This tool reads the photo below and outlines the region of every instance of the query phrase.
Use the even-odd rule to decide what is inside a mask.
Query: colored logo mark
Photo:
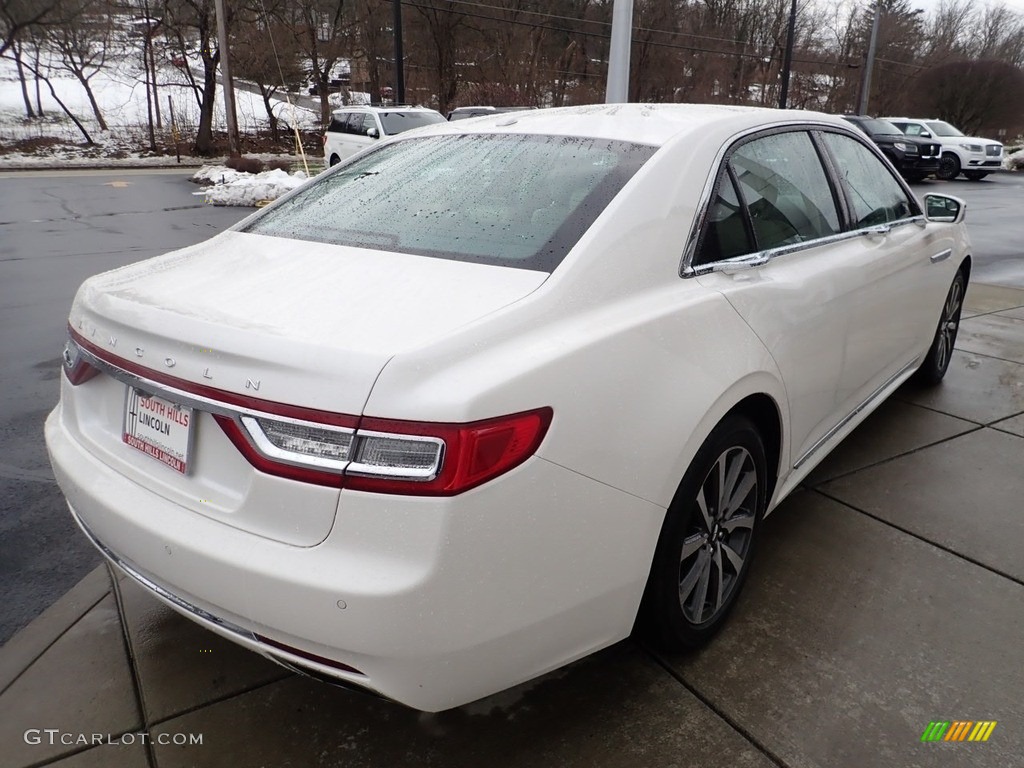
[[[997,721],[931,721],[921,736],[921,742],[954,741],[960,742],[964,741],[981,742],[988,740],[997,724]]]

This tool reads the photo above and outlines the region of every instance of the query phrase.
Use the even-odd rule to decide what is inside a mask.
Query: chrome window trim
[[[862,237],[886,234],[894,228],[911,224],[922,225],[927,221],[923,215],[916,215],[907,219],[903,219],[880,226],[871,226],[792,244],[789,245],[700,265],[696,267],[686,266],[681,274],[682,277],[694,277],[716,272],[724,272],[761,266],[779,257],[821,246],[825,246]]]
[[[810,133],[823,130],[852,138],[880,158],[884,163],[888,162],[877,146],[868,142],[854,130],[831,124],[812,122],[791,121],[748,129],[733,135],[718,151],[712,164],[712,170],[705,182],[690,229],[679,270],[680,278],[691,278],[710,273],[761,266],[779,256],[866,235],[883,234],[877,226],[861,228],[781,247],[699,265],[695,268],[692,264],[703,226],[712,202],[712,196],[721,174],[723,161],[742,141],[759,134],[768,135],[788,129],[799,129]],[[897,173],[894,178],[907,196],[919,209],[916,215],[885,224],[886,232],[897,226],[912,223],[924,226],[927,220],[916,196],[904,180]],[[822,167],[831,182],[838,182],[832,177],[832,172],[827,163]]]

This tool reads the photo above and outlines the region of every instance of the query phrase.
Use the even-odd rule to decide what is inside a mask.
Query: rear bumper
[[[168,604],[212,630],[280,662],[363,687],[410,706],[431,711],[453,707],[530,679],[629,635],[665,510],[536,457],[501,478],[457,497],[430,499],[342,491],[335,527],[322,543],[304,548],[265,538],[191,511],[126,478],[90,454],[63,425],[60,404],[46,421],[46,440],[56,476],[77,521],[103,553]]]

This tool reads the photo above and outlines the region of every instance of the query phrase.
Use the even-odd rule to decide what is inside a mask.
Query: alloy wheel
[[[946,300],[943,310],[942,318],[937,339],[936,366],[943,371],[948,364],[948,359],[953,350],[957,334],[961,305],[963,296],[962,291],[962,284],[958,281],[954,281]]]
[[[703,481],[695,499],[696,512],[693,516],[690,529],[684,539],[679,561],[679,602],[685,619],[695,625],[705,624],[713,620],[729,602],[730,595],[739,583],[751,546],[759,496],[757,469],[753,457],[745,447],[734,446],[722,452]]]

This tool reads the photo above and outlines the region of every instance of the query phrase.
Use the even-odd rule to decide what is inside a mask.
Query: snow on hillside
[[[71,74],[52,65],[49,70],[49,77],[58,96],[84,125],[97,146],[86,147],[83,136],[52,97],[45,83],[41,85],[40,97],[45,117],[28,121],[14,62],[8,58],[0,59],[0,146],[9,147],[20,141],[33,140],[32,151],[0,153],[0,167],[64,164],[77,165],[116,164],[118,159],[129,159],[135,164],[174,164],[174,158],[152,158],[141,150],[148,144],[146,90],[135,49],[122,48],[121,54],[108,57],[108,66],[91,78],[92,89],[110,130],[101,131],[90,106],[85,90]],[[166,61],[160,69],[157,95],[163,124],[157,135],[157,144],[164,146],[171,145],[171,110],[182,141],[187,144],[192,143],[199,120],[199,105],[182,69]],[[269,122],[261,96],[236,86],[236,110],[240,130],[244,133],[269,133]],[[274,112],[287,126],[296,125],[303,131],[318,131],[320,122],[318,112],[288,103],[283,97],[272,100]],[[222,93],[219,86],[214,117],[214,130],[224,132],[226,124]],[[196,59],[190,62],[197,74],[202,70]],[[30,81],[30,98],[35,107],[36,95]]]

